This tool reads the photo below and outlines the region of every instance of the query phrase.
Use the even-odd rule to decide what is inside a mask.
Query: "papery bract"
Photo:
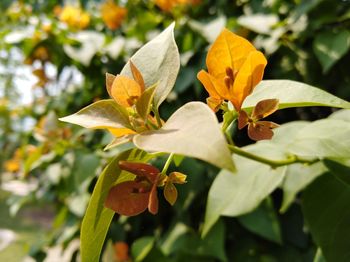
[[[241,110],[239,114],[238,123],[238,128],[241,129],[248,125],[248,135],[251,139],[256,141],[260,140],[271,139],[273,135],[272,129],[278,127],[278,124],[268,121],[261,121],[259,120],[266,117],[278,110],[278,106],[279,102],[278,99],[268,99],[258,102],[254,108],[250,117],[245,111]]]
[[[155,214],[158,212],[158,203],[157,188],[160,171],[151,165],[143,163],[139,163],[124,161],[120,161],[119,164],[120,169],[127,171],[136,175],[135,180],[123,182],[111,188],[107,197],[105,204],[105,206],[122,215],[129,216],[137,215],[143,212],[148,208],[150,213]]]
[[[256,50],[250,42],[224,28],[209,50],[206,61],[208,72],[201,70],[197,76],[209,94],[208,104],[213,110],[217,110],[221,103],[225,100],[231,101],[234,106],[236,111],[239,112],[243,102],[246,97],[251,94],[254,88],[262,79],[265,67],[267,63],[266,59],[262,53]]]
[[[169,174],[165,181],[164,191],[163,191],[165,199],[172,205],[174,205],[177,199],[178,195],[177,189],[176,188],[174,184],[182,184],[187,183],[186,179],[187,177],[186,175],[179,172],[173,172]]]

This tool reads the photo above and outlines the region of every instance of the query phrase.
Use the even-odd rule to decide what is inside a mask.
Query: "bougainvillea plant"
[[[327,158],[338,157],[336,149],[346,146],[332,139],[332,149],[328,146],[330,139],[325,130],[329,130],[330,122],[338,121],[337,125],[344,130],[350,130],[349,123],[333,119],[293,126],[278,125],[272,122],[260,120],[279,110],[290,107],[313,106],[330,106],[340,108],[350,108],[350,103],[321,90],[305,84],[288,80],[262,80],[267,60],[250,42],[226,29],[222,31],[209,49],[206,62],[208,71],[201,70],[197,76],[209,94],[207,104],[200,102],[190,102],[182,106],[166,120],[160,118],[159,107],[172,90],[180,67],[180,57],[174,38],[174,23],[135,53],[118,75],[106,74],[106,87],[111,99],[100,100],[60,120],[93,129],[107,129],[116,138],[107,146],[107,150],[128,142],[131,148],[120,153],[110,162],[98,178],[84,218],[81,230],[81,257],[83,261],[98,261],[109,226],[115,213],[126,216],[138,215],[146,210],[153,214],[158,213],[158,188],[163,187],[164,198],[173,206],[179,194],[174,184],[182,184],[191,179],[191,174],[184,175],[178,172],[168,173],[168,168],[175,158],[192,157],[205,161],[221,169],[210,190],[202,233],[206,235],[221,215],[236,216],[252,211],[275,189],[281,184],[286,172],[286,167],[302,164],[310,167]],[[247,126],[249,138],[258,142],[247,147],[241,148],[235,145],[231,130],[242,129]],[[162,171],[152,165],[153,159],[168,156]],[[219,122],[216,114],[222,114],[223,123]]]

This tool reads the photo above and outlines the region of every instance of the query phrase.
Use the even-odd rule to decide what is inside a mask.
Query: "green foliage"
[[[349,110],[340,110],[323,120],[332,111],[327,107],[350,108],[349,47],[349,1],[316,0],[312,1],[214,1],[204,0],[197,5],[180,5],[165,11],[152,0],[112,1],[128,9],[128,15],[120,19],[120,26],[116,29],[110,29],[102,18],[100,1],[76,1],[79,7],[90,16],[86,26],[63,20],[55,8],[58,1],[22,1],[1,1],[0,34],[0,145],[3,150],[0,156],[0,185],[2,190],[11,190],[11,182],[22,182],[28,190],[24,196],[15,192],[5,197],[12,215],[19,213],[19,217],[7,219],[2,225],[20,233],[19,240],[12,246],[0,251],[0,260],[9,260],[8,254],[22,243],[22,228],[8,223],[22,218],[21,209],[35,205],[52,207],[54,216],[50,232],[45,239],[36,242],[29,237],[25,249],[36,261],[49,260],[54,249],[73,262],[80,256],[83,261],[112,261],[116,255],[115,243],[122,242],[130,249],[125,252],[134,261],[348,261],[349,196],[347,190],[349,182]],[[245,100],[242,108],[249,111],[262,99],[278,99],[280,111],[267,118],[281,124],[274,132],[273,140],[260,141],[253,145],[236,126],[237,113],[232,110],[232,104],[223,104],[224,115],[212,113],[203,103],[190,101],[205,101],[207,94],[195,76],[203,68],[208,47],[213,43],[224,26],[248,39],[266,55],[268,62],[263,80]],[[137,217],[114,216],[112,211],[103,206],[109,189],[117,183],[134,179],[133,175],[119,169],[118,160],[127,160],[130,154],[133,161],[150,162],[166,174],[176,171],[187,174],[187,184],[177,185],[178,198],[173,207],[164,201],[162,189],[158,188],[159,212],[155,217],[145,213]],[[146,83],[146,90],[137,102],[133,112],[108,99],[104,76],[108,72],[133,78],[130,68],[129,59],[139,69]],[[116,137],[104,131],[88,130],[58,122],[57,118],[92,129],[135,128],[135,117],[139,117],[142,133]],[[79,237],[81,241],[80,255],[76,242]],[[33,79],[26,83],[21,79]],[[135,146],[145,151],[136,151]]]
[[[348,206],[348,202],[350,195],[350,188],[346,185],[345,185],[329,174],[326,174],[317,179],[303,194],[302,198],[303,202],[303,211],[307,224],[309,227],[315,241],[319,245],[326,260],[327,261],[345,261],[349,260],[349,244],[347,240],[350,233],[349,231],[350,227],[349,226],[350,216]]]
[[[265,80],[260,83],[256,88],[253,94],[246,99],[243,105],[243,108],[247,108],[255,106],[258,102],[262,100],[271,98],[275,98],[279,100],[279,108],[281,109],[293,107],[312,106],[326,106],[344,108],[350,108],[350,103],[348,102],[312,86],[298,82],[287,80]]]

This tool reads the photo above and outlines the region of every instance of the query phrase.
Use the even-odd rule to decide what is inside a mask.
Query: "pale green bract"
[[[295,107],[316,106],[326,106],[340,108],[345,108],[350,109],[350,103],[331,94],[325,91],[320,89],[300,82],[288,80],[264,80],[259,83],[255,88],[252,94],[246,98],[243,104],[242,109],[248,109],[253,107],[261,100],[274,98],[279,100],[279,109]]]
[[[224,135],[222,134],[220,126],[214,113],[210,110],[208,106],[200,102],[191,102],[186,104],[176,111],[168,120],[161,129],[154,131],[149,131],[136,135],[133,140],[135,145],[139,148],[149,152],[164,152],[177,154],[197,158],[222,168],[234,171],[234,165]]]
[[[141,73],[144,79],[146,87],[148,87],[158,83],[154,96],[154,102],[157,109],[166,98],[171,91],[175,83],[180,66],[180,58],[178,49],[174,37],[174,31],[175,23],[173,23],[156,37],[138,50],[130,59],[135,65]],[[132,78],[132,73],[128,62],[122,70],[120,74]]]

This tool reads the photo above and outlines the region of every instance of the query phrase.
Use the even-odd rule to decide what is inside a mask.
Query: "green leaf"
[[[314,52],[321,64],[323,69],[323,73],[327,73],[335,63],[347,53],[350,47],[350,32],[345,29],[341,31],[324,31],[317,35],[313,43],[313,48]]]
[[[136,240],[132,245],[131,249],[132,257],[133,257],[135,262],[141,261],[145,260],[144,259],[149,253],[152,249],[154,245],[155,240],[154,237],[149,237],[143,237],[139,239]]]
[[[175,84],[176,79],[180,66],[180,58],[178,49],[174,37],[174,31],[175,23],[173,23],[160,34],[137,51],[130,59],[140,71],[144,79],[146,87],[148,87],[158,83],[154,97],[155,106],[158,108],[159,106],[166,98]],[[129,63],[127,63],[120,74],[132,78],[132,75]]]
[[[136,109],[139,115],[145,120],[146,120],[149,115],[154,96],[155,95],[156,85],[155,85],[151,87],[150,87],[143,92],[143,93],[136,103]]]
[[[254,107],[258,102],[262,100],[274,98],[279,99],[279,109],[295,107],[316,106],[325,106],[350,109],[350,103],[322,90],[306,84],[294,81],[288,80],[264,80],[256,87],[251,95],[246,98],[243,104],[243,109],[248,109]]]
[[[349,186],[350,186],[350,159],[335,159],[331,160],[329,159],[325,159],[323,162],[332,174],[343,183]]]
[[[299,130],[295,137],[288,146],[288,151],[293,154],[303,157],[324,158],[341,158],[350,157],[350,122],[346,122],[342,120],[332,119],[323,119],[311,123]]]
[[[227,261],[224,247],[225,235],[225,226],[222,220],[219,220],[211,229],[206,236],[207,237],[202,238],[198,235],[194,233],[192,229],[180,222],[175,225],[166,236],[162,244],[161,245],[161,249],[165,255],[169,256],[173,256],[178,255],[182,253],[189,255],[205,257],[214,257],[222,261]]]
[[[327,262],[324,257],[320,248],[318,248],[315,255],[313,262]]]
[[[285,179],[282,184],[283,194],[283,200],[282,205],[280,209],[281,212],[285,212],[294,200],[296,195],[303,189],[318,177],[327,171],[327,168],[320,162],[310,165],[300,164],[298,163],[287,166],[287,170],[286,172]]]
[[[117,183],[120,183],[126,179],[122,174],[126,174],[119,169],[118,162],[121,160],[138,160],[138,162],[143,162],[149,160],[143,153],[136,150],[128,150],[115,157],[107,166],[99,177],[93,192],[86,212],[82,223],[81,232],[81,259],[85,262],[91,261],[92,262],[99,261],[99,259],[102,248],[108,229],[113,217],[114,213],[113,211],[104,207],[105,200],[111,187]]]
[[[343,120],[349,122],[350,122],[350,110],[348,109],[341,109],[343,110],[339,110],[331,114],[328,118]]]
[[[350,261],[350,244],[349,240],[350,232],[350,210],[349,206],[350,192],[350,187],[345,185],[330,174],[327,174],[320,177],[305,190],[302,196],[302,208],[306,222],[313,238],[316,243],[321,249],[324,257],[326,261],[330,261],[345,262]]]
[[[275,211],[273,207],[273,204],[270,198],[268,198],[256,209],[252,212],[242,216],[238,217],[238,221],[246,228],[252,232],[264,238],[272,241],[281,245],[282,241],[279,222]]]
[[[129,123],[128,115],[125,109],[110,99],[106,100],[101,100],[94,103],[82,109],[76,113],[59,119],[61,121],[79,125],[86,128],[91,128],[95,129],[102,128],[129,128],[131,127]]]
[[[234,171],[234,165],[225,138],[222,133],[220,126],[214,113],[208,106],[200,102],[191,102],[186,104],[176,111],[168,120],[160,130],[145,132],[134,137],[134,144],[141,149],[152,152],[164,152],[171,153],[193,157],[200,159],[219,167]]]
[[[206,210],[205,219],[203,230],[203,235],[205,235],[221,215],[234,217],[248,213],[255,209],[261,202],[264,199],[280,184],[284,177],[285,171],[285,167],[276,168],[274,169],[267,165],[234,154],[233,160],[238,163],[237,168],[237,174],[233,174],[225,170],[221,171],[215,179],[211,187],[209,192]],[[252,153],[260,155],[270,155],[271,159],[278,157],[279,159],[283,157],[283,154],[273,151],[264,151],[266,150],[264,145],[255,144],[244,148],[243,149]],[[276,154],[281,155],[282,156],[276,156]]]

